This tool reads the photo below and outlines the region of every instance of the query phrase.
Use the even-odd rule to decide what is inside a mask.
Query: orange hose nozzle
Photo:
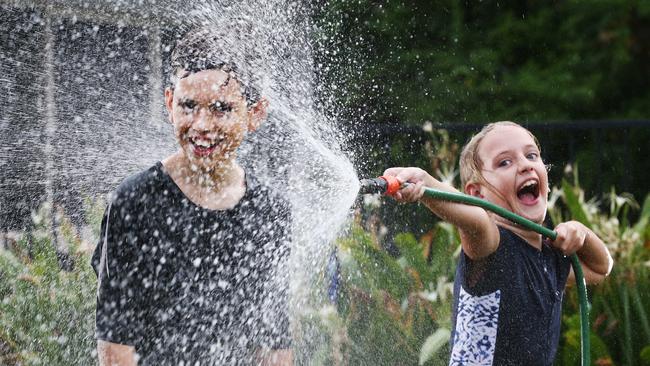
[[[401,188],[401,183],[393,176],[381,176],[378,178],[385,180],[387,183],[387,187],[385,193],[385,194],[390,195],[392,195],[398,192]]]

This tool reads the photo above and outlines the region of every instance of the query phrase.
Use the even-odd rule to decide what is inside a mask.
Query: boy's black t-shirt
[[[562,299],[570,268],[570,259],[552,248],[548,242],[544,242],[541,250],[536,249],[521,238],[505,228],[499,228],[500,242],[496,251],[482,260],[472,261],[462,251],[457,269],[454,290],[452,349],[449,365],[553,365],[560,335]]]
[[[113,195],[101,224],[101,238],[93,257],[93,266],[98,276],[98,286],[96,316],[97,339],[134,346],[142,365],[213,364],[250,364],[255,351],[261,348],[281,349],[290,347],[286,297],[286,265],[290,228],[290,211],[288,203],[275,195],[265,186],[247,175],[245,195],[235,208],[221,211],[205,209],[190,202],[159,163],[149,169],[125,180]]]

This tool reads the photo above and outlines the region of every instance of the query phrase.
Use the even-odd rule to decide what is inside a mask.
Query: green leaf
[[[638,222],[634,226],[635,231],[642,235],[649,232],[650,228],[650,194],[648,194],[645,199],[641,211]]]
[[[641,365],[644,366],[650,366],[650,345],[647,345],[641,350],[640,355]]]
[[[433,278],[431,269],[423,255],[423,248],[412,234],[398,234],[395,238],[395,245],[398,247],[402,257],[405,261],[406,265],[405,269],[409,268],[415,271],[418,275],[421,282],[427,284],[425,283],[433,282]]]
[[[420,352],[419,365],[423,365],[435,355],[445,344],[449,342],[451,335],[450,330],[445,328],[440,328],[433,334],[427,338],[422,347]]]
[[[589,219],[587,214],[578,196],[575,192],[573,186],[563,179],[562,184],[562,188],[564,195],[564,199],[573,219],[580,222],[589,228],[593,230],[593,225]]]

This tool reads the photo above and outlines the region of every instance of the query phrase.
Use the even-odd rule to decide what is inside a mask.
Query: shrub
[[[0,304],[0,365],[88,365],[96,363],[94,332],[94,318],[96,283],[95,276],[89,264],[90,256],[87,245],[82,241],[69,220],[61,217],[61,223],[56,233],[60,245],[55,249],[54,233],[51,228],[50,210],[46,204],[34,217],[34,231],[21,233],[6,249],[0,249],[0,296],[3,300]],[[61,270],[63,262],[68,270]]]
[[[618,196],[613,188],[604,202],[585,199],[585,194],[578,181],[576,169],[573,184],[563,180],[562,187],[554,189],[552,202],[559,199],[558,204],[550,210],[555,222],[561,222],[569,217],[579,220],[592,229],[606,243],[614,259],[613,271],[603,284],[591,287],[589,291],[592,304],[591,319],[592,325],[592,359],[597,364],[604,365],[621,364],[630,365],[643,364],[650,347],[650,195],[647,196],[636,221],[630,223],[631,211],[639,207],[631,196],[623,194]],[[579,354],[579,323],[575,315],[565,315],[563,337],[560,360],[562,365],[577,365]],[[575,314],[577,303],[576,295],[570,290],[567,297],[567,310],[564,314]],[[609,210],[600,209],[604,203],[609,203]]]
[[[453,274],[453,253],[460,244],[455,229],[446,223],[438,223],[420,242],[411,234],[398,234],[394,241],[399,252],[399,256],[392,256],[380,245],[374,234],[365,231],[356,223],[352,228],[349,235],[339,241],[342,287],[338,311],[346,328],[348,364],[398,365],[411,364],[445,364],[447,359],[450,322],[452,285],[448,280]]]

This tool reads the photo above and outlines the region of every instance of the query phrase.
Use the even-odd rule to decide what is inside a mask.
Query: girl
[[[604,279],[611,270],[613,261],[605,245],[590,229],[576,221],[563,222],[556,227],[557,239],[552,242],[505,219],[477,207],[437,200],[423,195],[425,186],[441,190],[457,192],[454,188],[437,180],[420,168],[389,168],[383,175],[396,177],[398,181],[412,183],[394,195],[395,199],[402,202],[420,201],[439,217],[455,225],[460,233],[462,249],[456,274],[454,292],[452,351],[449,365],[552,365],[556,354],[560,332],[562,298],[567,281],[574,279],[568,256],[575,253],[579,256],[587,283],[596,283]],[[470,140],[461,153],[460,168],[462,186],[465,193],[487,200],[539,224],[544,222],[547,210],[549,187],[546,167],[540,157],[540,147],[536,138],[526,129],[513,122],[497,122],[486,126]]]

